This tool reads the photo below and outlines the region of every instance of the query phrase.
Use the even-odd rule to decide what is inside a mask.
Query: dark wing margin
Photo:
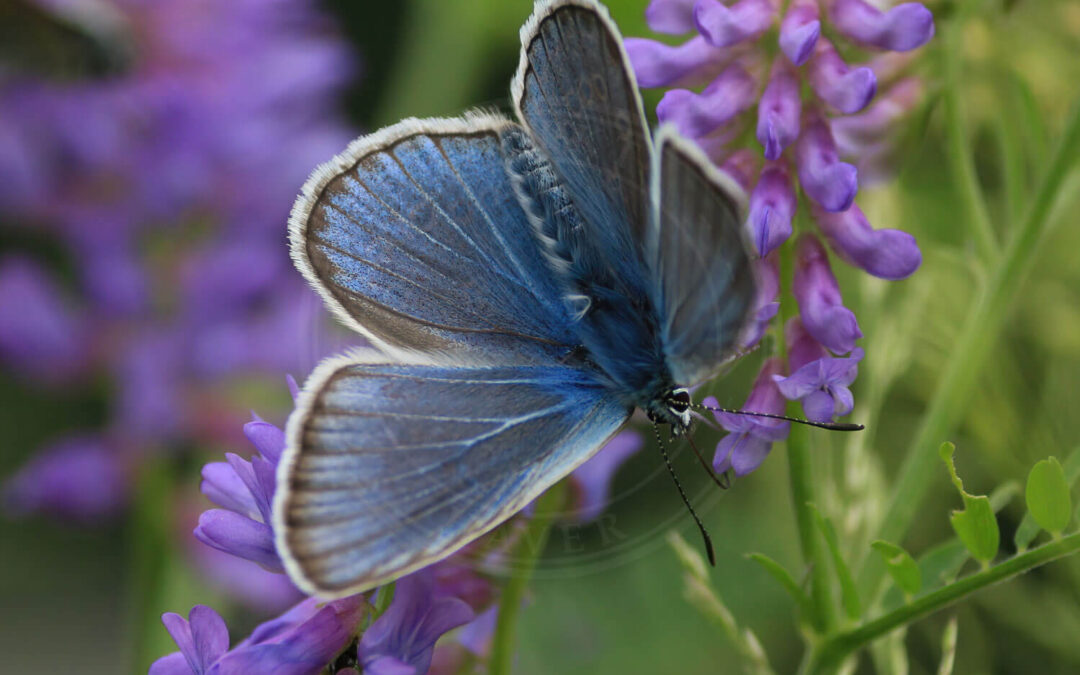
[[[473,113],[454,119],[409,119],[354,141],[342,154],[317,169],[306,183],[292,211],[289,230],[292,259],[336,316],[389,356],[414,360],[422,356],[431,362],[546,362],[565,353],[573,339],[561,294],[538,249],[532,227],[514,195],[501,155],[501,134],[521,127],[498,115]]]
[[[621,270],[629,263],[640,266],[640,244],[648,223],[648,176],[651,145],[639,90],[619,33],[604,6],[591,0],[549,0],[538,2],[531,17],[521,29],[522,54],[518,69],[512,82],[512,96],[519,118],[565,183],[594,240]]]
[[[750,316],[757,288],[749,244],[744,231],[746,195],[733,179],[719,171],[697,146],[667,125],[657,132],[652,181],[654,212],[651,230],[646,241],[646,258],[654,281],[653,300],[660,317],[662,344],[667,364],[676,382],[687,387],[712,377],[735,348],[738,337]]]
[[[627,419],[630,411],[615,401],[588,371],[558,366],[507,366],[460,368],[425,365],[373,363],[340,356],[322,363],[308,382],[287,427],[287,447],[279,469],[273,516],[278,550],[292,579],[306,592],[326,597],[340,597],[372,588],[446,557],[504,521],[599,450]]]

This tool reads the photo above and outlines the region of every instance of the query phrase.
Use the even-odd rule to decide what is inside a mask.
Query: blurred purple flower
[[[14,475],[7,479],[3,488],[4,510],[14,514],[37,513],[47,514],[75,522],[88,523],[103,520],[113,515],[126,504],[129,496],[127,471],[122,455],[102,439],[94,436],[81,436],[64,439],[42,449]]]
[[[797,202],[788,172],[782,163],[768,166],[762,171],[759,179],[750,196],[748,223],[751,241],[755,244],[759,256],[767,256],[781,245],[790,237]]]
[[[436,641],[445,633],[474,619],[475,615],[469,605],[457,598],[436,593],[434,579],[429,570],[421,570],[398,580],[395,585],[393,599],[388,609],[364,632],[358,647],[359,659],[365,673],[372,675],[396,675],[408,673],[425,673],[430,665]]]
[[[861,0],[831,0],[830,19],[839,31],[854,41],[870,46],[891,51],[908,51],[924,45],[934,35],[934,25],[932,13],[920,3],[904,3],[883,11]]]
[[[25,376],[53,383],[65,382],[85,367],[90,351],[90,326],[45,270],[32,260],[19,256],[0,258],[0,295],[4,300],[0,305],[0,357]]]
[[[736,63],[728,67],[699,94],[683,89],[673,89],[666,92],[656,109],[658,120],[674,125],[682,134],[692,138],[700,137],[727,123],[736,115],[749,107],[753,101],[755,83],[742,66]]]
[[[228,440],[221,434],[244,410],[221,394],[238,376],[308,370],[336,341],[309,328],[317,308],[290,264],[280,233],[298,187],[315,164],[339,149],[352,135],[338,116],[336,98],[354,70],[353,60],[328,19],[311,0],[264,2],[210,2],[119,0],[103,2],[66,2],[87,22],[109,22],[111,37],[130,49],[125,69],[97,79],[55,81],[7,67],[0,74],[0,218],[55,240],[74,264],[78,293],[64,298],[49,275],[16,255],[0,264],[0,291],[13,300],[0,308],[0,359],[5,367],[48,382],[86,371],[106,374],[112,398],[107,425],[123,447],[149,449]],[[215,420],[209,424],[203,407],[213,399]]]
[[[821,25],[819,14],[818,4],[816,0],[793,0],[781,22],[779,40],[779,46],[792,64],[796,66],[801,66],[809,59],[813,52],[820,35]]]
[[[612,482],[617,469],[631,456],[638,452],[644,444],[641,436],[634,431],[626,430],[621,432],[611,439],[604,448],[574,471],[571,476],[573,486],[577,488],[577,502],[571,517],[579,523],[594,520],[600,515],[607,505]]]
[[[741,477],[755,470],[766,458],[773,443],[785,439],[789,431],[790,423],[786,421],[724,412],[713,412],[716,421],[730,433],[722,439],[717,446],[712,468],[719,474],[733,468],[736,476]],[[781,373],[780,359],[772,358],[764,363],[742,410],[775,414],[784,414],[784,400],[771,376]],[[715,397],[707,397],[703,402],[707,407],[720,407]]]

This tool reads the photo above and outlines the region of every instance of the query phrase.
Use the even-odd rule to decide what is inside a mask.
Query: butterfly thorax
[[[677,388],[667,368],[656,319],[657,315],[635,244],[614,237],[611,233],[623,230],[614,223],[592,223],[585,220],[565,183],[545,156],[522,129],[515,127],[504,131],[501,141],[507,169],[519,201],[528,215],[546,262],[563,290],[566,309],[589,361],[601,372],[615,394],[630,407],[639,407],[666,420],[670,416],[665,402]]]

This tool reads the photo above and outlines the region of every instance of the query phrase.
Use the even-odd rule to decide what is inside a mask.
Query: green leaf
[[[1041,529],[1029,511],[1022,520],[1014,536],[1014,544],[1018,552],[1026,551]],[[1064,461],[1063,468],[1067,483],[1071,487],[1075,485],[1080,478],[1080,446],[1074,449]],[[1080,512],[1076,517],[1080,521]]]
[[[908,595],[916,595],[922,587],[922,576],[918,565],[907,551],[897,545],[881,540],[876,540],[871,545],[882,557],[890,574],[898,586]]]
[[[792,576],[782,565],[762,553],[751,553],[747,557],[757,563],[777,581],[788,593],[794,599],[803,615],[807,617],[811,616],[809,598]]]
[[[950,520],[954,530],[972,556],[985,565],[995,557],[1000,543],[1000,534],[990,501],[986,496],[973,496],[966,492],[956,470],[953,458],[956,446],[947,442],[940,447],[939,454],[948,469],[952,480],[963,500],[965,507],[963,511],[953,511]]]
[[[841,588],[841,596],[846,615],[851,619],[858,619],[861,613],[861,605],[857,589],[852,575],[848,566],[841,553],[836,532],[830,520],[824,517],[814,504],[808,504],[810,509],[814,515],[815,522],[827,544]]]
[[[1044,529],[1050,532],[1057,538],[1070,522],[1072,508],[1069,485],[1062,467],[1056,458],[1052,457],[1037,462],[1029,473],[1025,491],[1025,497],[1028,509],[1035,521]]]

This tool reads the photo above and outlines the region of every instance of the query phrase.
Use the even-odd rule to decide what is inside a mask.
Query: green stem
[[[836,625],[837,614],[832,599],[831,580],[822,540],[817,531],[812,505],[816,503],[814,488],[815,484],[808,444],[807,429],[799,425],[793,425],[785,445],[789,466],[789,484],[803,558],[810,571],[811,581],[810,606],[812,614],[806,618],[817,631],[826,632]],[[783,248],[781,255],[782,274],[785,281],[783,288],[790,289],[794,266],[792,247]],[[781,303],[782,313],[782,326],[786,326],[797,305],[792,297],[788,297]],[[786,338],[782,328],[778,333],[777,344],[780,358],[787,362]],[[798,416],[794,402],[789,402],[787,414]]]
[[[999,248],[982,190],[975,169],[963,107],[962,68],[962,33],[965,23],[959,15],[945,31],[944,42],[945,79],[944,98],[946,116],[949,164],[954,180],[958,186],[967,220],[983,262],[992,263],[998,258]]]
[[[536,509],[523,534],[511,554],[512,558],[516,563],[516,567],[502,588],[489,668],[490,675],[508,675],[511,671],[516,639],[516,631],[522,602],[533,571],[543,550],[552,524],[565,505],[566,495],[566,482],[562,481],[551,488],[537,500]]]
[[[806,669],[807,673],[829,672],[854,651],[897,628],[904,626],[955,603],[974,592],[1052,561],[1080,551],[1080,533],[1074,533],[971,575],[923,596],[891,612],[851,630],[840,632],[825,639],[817,646]]]
[[[171,643],[160,621],[162,602],[169,562],[173,554],[173,540],[169,528],[171,515],[170,506],[173,497],[172,468],[167,460],[149,461],[139,472],[134,503],[129,522],[126,545],[128,550],[130,595],[129,602],[132,632],[134,672],[145,672],[153,661],[168,652]]]
[[[1080,101],[1074,109],[1026,219],[1009,244],[1000,263],[967,319],[955,343],[952,357],[946,361],[945,370],[902,466],[883,520],[875,538],[893,542],[901,542],[937,472],[937,449],[954,427],[965,406],[1009,315],[1009,311],[1033,263],[1035,251],[1049,225],[1049,216],[1068,173],[1080,156]],[[885,567],[878,557],[869,556],[859,575],[860,596],[873,598],[885,574]]]

